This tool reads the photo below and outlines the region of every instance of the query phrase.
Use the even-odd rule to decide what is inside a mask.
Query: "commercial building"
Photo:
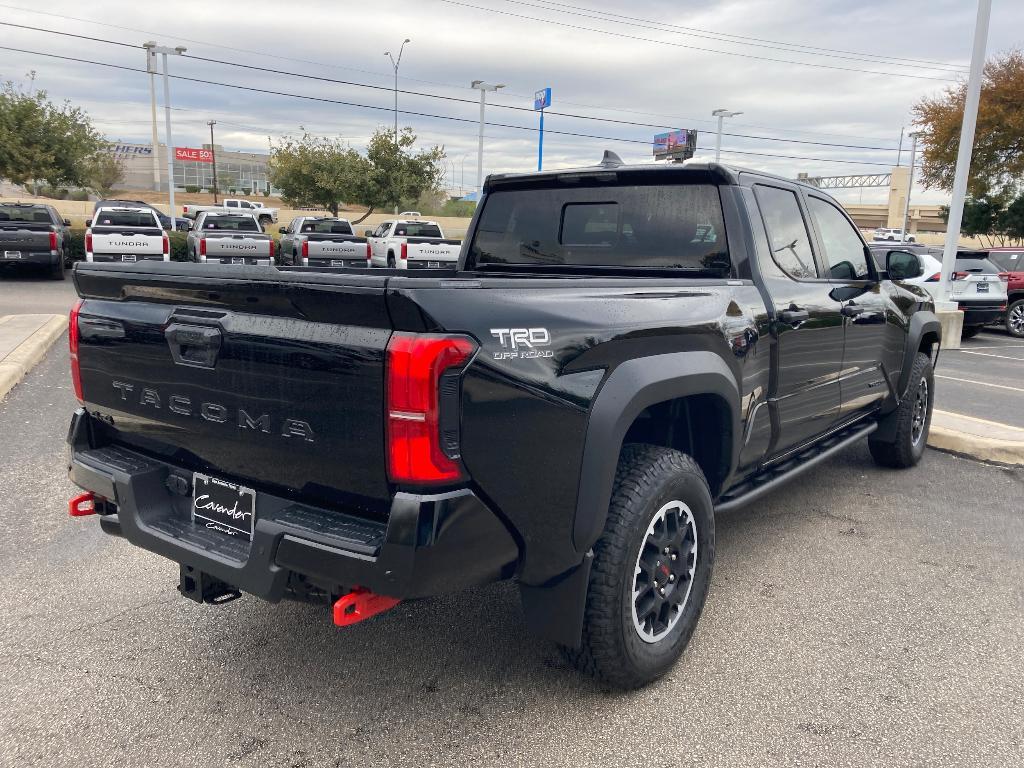
[[[208,190],[213,187],[213,168],[215,160],[219,191],[224,192],[232,190],[239,194],[262,194],[270,187],[267,175],[268,154],[227,151],[220,145],[215,145],[212,152],[208,143],[199,147],[175,147],[174,177],[176,190],[191,187]],[[124,166],[124,180],[118,186],[127,190],[167,190],[167,169],[166,146],[161,143],[155,150],[150,143],[116,143],[110,149]]]

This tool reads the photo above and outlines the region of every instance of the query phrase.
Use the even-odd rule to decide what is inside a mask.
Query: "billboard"
[[[210,150],[205,149],[182,147],[175,147],[175,161],[186,161],[212,163],[213,155]]]
[[[542,110],[551,106],[551,88],[548,87],[535,92],[534,103],[534,110]]]
[[[653,152],[655,159],[673,159],[682,160],[694,157],[696,149],[697,131],[693,129],[683,129],[655,135],[653,142]]]

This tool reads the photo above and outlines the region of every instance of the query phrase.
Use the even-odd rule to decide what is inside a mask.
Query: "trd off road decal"
[[[550,334],[546,328],[493,328],[489,330],[491,335],[497,338],[503,350],[492,353],[495,360],[531,359],[536,358],[553,358],[553,351],[540,348],[549,346],[551,342]]]

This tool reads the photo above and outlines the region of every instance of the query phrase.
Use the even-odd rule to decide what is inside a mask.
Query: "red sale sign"
[[[175,160],[182,161],[187,161],[211,163],[213,159],[211,150],[183,147],[175,147]]]

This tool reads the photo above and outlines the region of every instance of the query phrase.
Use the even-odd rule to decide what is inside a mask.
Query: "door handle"
[[[861,314],[865,311],[863,307],[857,305],[851,302],[850,304],[844,305],[841,309],[841,314],[845,317],[855,317]]]
[[[778,315],[779,319],[783,322],[790,325],[796,325],[809,319],[809,312],[794,306],[788,309],[780,311]]]

